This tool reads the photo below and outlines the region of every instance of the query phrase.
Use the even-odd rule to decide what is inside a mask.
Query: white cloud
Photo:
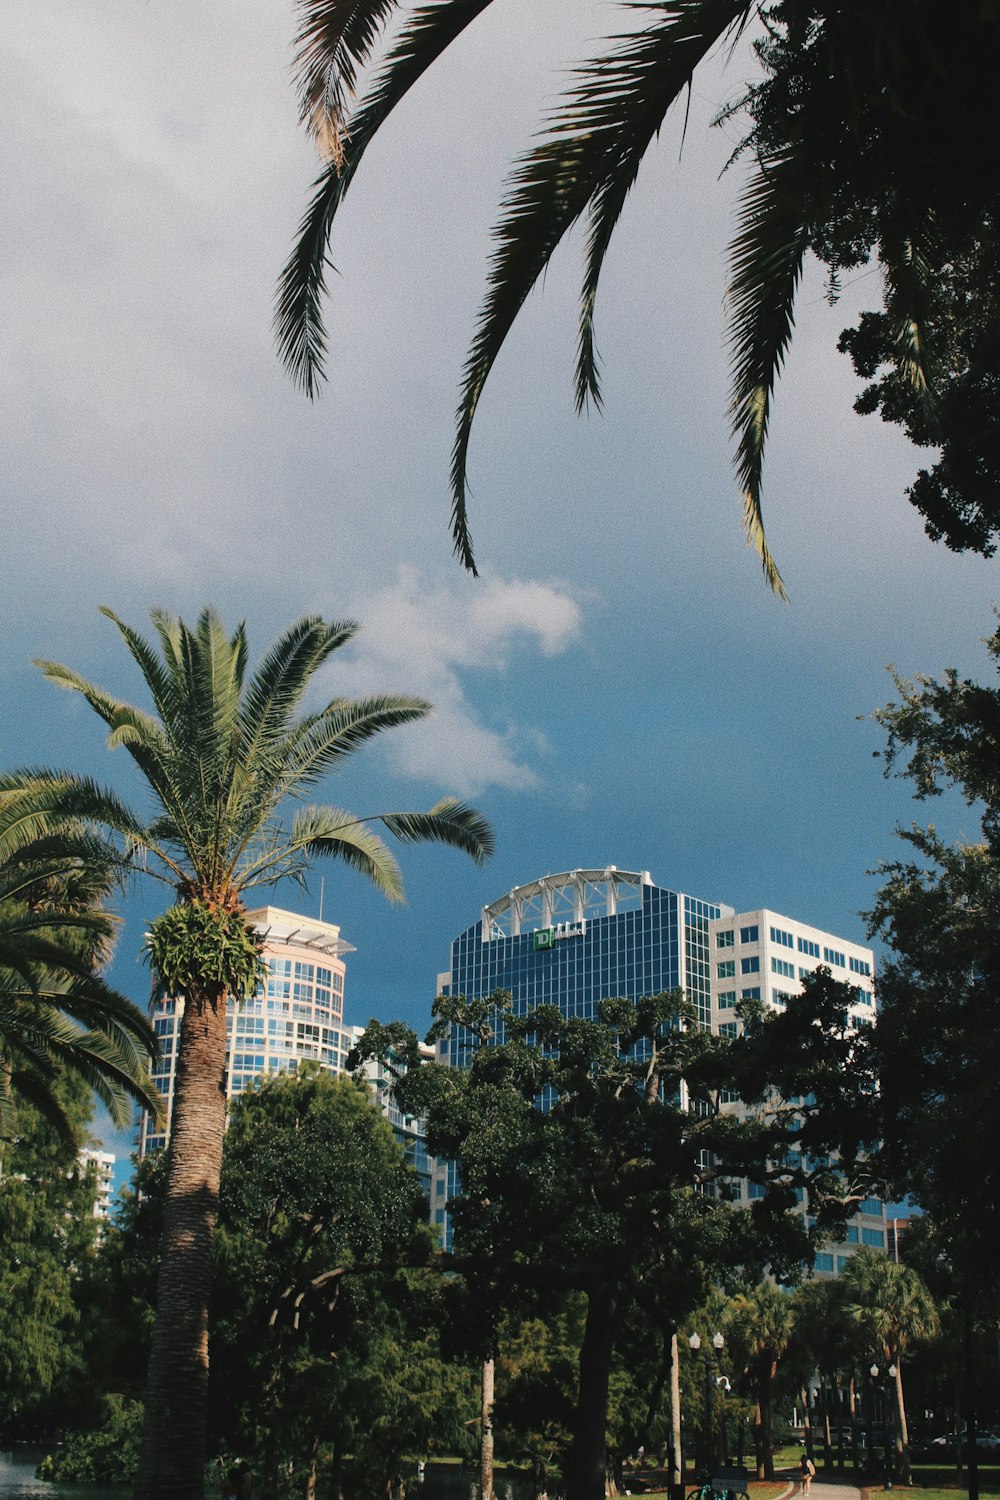
[[[477,584],[461,578],[450,586],[426,587],[422,573],[411,567],[401,567],[390,585],[352,600],[352,609],[364,626],[347,656],[329,668],[332,690],[353,695],[392,691],[424,697],[434,705],[430,718],[394,734],[388,752],[395,770],[404,776],[432,781],[462,796],[478,795],[490,785],[525,791],[542,784],[536,762],[551,752],[547,738],[537,726],[513,721],[503,704],[508,695],[500,685],[515,656],[536,653],[548,659],[563,654],[579,641],[582,623],[581,606],[565,584],[536,580],[489,578]],[[465,675],[474,671],[490,673],[489,712],[472,701]]]

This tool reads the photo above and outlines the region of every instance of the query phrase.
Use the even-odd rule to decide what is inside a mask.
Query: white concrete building
[[[723,1035],[737,1036],[742,1028],[735,1011],[741,999],[759,1000],[770,1008],[782,1009],[790,996],[801,991],[803,978],[822,965],[829,968],[835,979],[854,986],[856,997],[850,1013],[857,1028],[873,1025],[876,1014],[873,950],[767,909],[721,916],[710,923],[712,1029]],[[815,1270],[818,1275],[837,1274],[860,1243],[886,1250],[886,1228],[883,1202],[876,1198],[867,1199],[846,1229],[843,1243],[825,1245],[816,1258]],[[732,1186],[744,1202],[764,1191],[747,1181]],[[806,1193],[801,1192],[799,1212],[808,1219],[809,1209]]]
[[[79,1158],[84,1166],[94,1166],[96,1178],[96,1195],[93,1210],[93,1216],[103,1223],[109,1220],[113,1203],[115,1154],[89,1147],[80,1151]]]
[[[268,906],[248,912],[249,919],[261,934],[268,973],[266,984],[253,999],[241,1005],[231,1002],[228,1009],[227,1098],[237,1097],[257,1076],[283,1071],[295,1071],[300,1061],[315,1059],[326,1071],[341,1072],[351,1042],[343,1023],[345,973],[344,954],[354,950],[341,936],[339,925]],[[161,1057],[153,1079],[167,1103],[166,1129],[158,1129],[144,1112],[139,1120],[139,1155],[167,1144],[184,997],[170,997],[156,984],[150,1006],[150,1016],[161,1047]]]

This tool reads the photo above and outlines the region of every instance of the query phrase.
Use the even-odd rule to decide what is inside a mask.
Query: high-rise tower
[[[228,1003],[227,1098],[235,1097],[257,1076],[280,1071],[295,1071],[301,1061],[312,1059],[331,1072],[341,1071],[351,1043],[343,1023],[345,968],[342,955],[353,950],[341,937],[338,925],[267,906],[248,913],[248,919],[262,936],[267,982],[254,998],[240,1005]],[[151,1019],[162,1050],[154,1080],[167,1104],[166,1129],[159,1129],[145,1112],[140,1118],[139,1155],[166,1144],[173,1100],[175,1066],[184,999],[165,994],[161,985],[155,985],[150,1008]]]

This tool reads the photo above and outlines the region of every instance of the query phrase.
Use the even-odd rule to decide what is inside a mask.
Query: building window
[[[717,964],[717,977],[720,979],[726,979],[735,977],[735,960],[727,960]]]
[[[717,947],[721,949],[733,948],[734,944],[734,931],[731,930],[717,932]]]
[[[735,990],[730,990],[719,993],[718,998],[719,1009],[734,1009],[736,1002],[736,994]]]
[[[845,1230],[844,1241],[847,1244],[853,1244],[855,1245],[859,1243],[859,1231],[857,1225],[848,1225]]]
[[[740,940],[742,944],[749,944],[759,942],[759,929],[757,925],[743,927],[740,930]]]
[[[824,947],[823,952],[824,960],[831,965],[843,968],[846,967],[846,959],[843,953]]]
[[[760,962],[759,955],[741,958],[741,974],[749,974],[758,973],[760,970]]]
[[[783,1006],[793,999],[793,993],[780,990],[774,990],[771,997],[773,1002],[777,1005]]]
[[[761,996],[761,991],[760,987],[746,988],[741,990],[741,998],[745,1000],[760,1000]]]
[[[834,1270],[834,1256],[830,1253],[822,1252],[817,1254],[814,1259],[814,1270],[821,1272],[827,1272],[832,1273]]]
[[[810,940],[799,937],[797,944],[799,952],[816,958],[820,958],[820,948],[818,944]]]
[[[882,1249],[885,1249],[885,1237],[883,1231],[874,1229],[863,1228],[861,1232],[862,1243],[865,1245]]]
[[[881,1216],[883,1211],[883,1205],[881,1200],[876,1197],[871,1197],[862,1201],[859,1206],[859,1212],[877,1216]]]
[[[719,1035],[729,1038],[735,1039],[737,1035],[737,1022],[734,1021],[730,1022],[721,1023],[719,1027]]]
[[[748,1182],[748,1199],[761,1199],[765,1197],[765,1188],[760,1184],[753,1182]]]
[[[772,972],[787,978],[795,978],[795,969],[792,963],[773,957],[771,959],[771,968]]]
[[[789,932],[772,926],[770,929],[770,935],[771,941],[789,948],[793,948],[794,944],[793,935]]]
[[[849,966],[852,971],[858,974],[870,977],[871,972],[870,963],[856,958],[852,956],[849,960]]]

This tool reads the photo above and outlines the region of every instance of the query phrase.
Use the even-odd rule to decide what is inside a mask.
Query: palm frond
[[[489,271],[487,290],[463,373],[451,464],[452,526],[455,552],[470,571],[476,572],[467,516],[467,467],[472,425],[485,383],[520,309],[561,242],[592,201],[596,200],[590,260],[585,286],[578,365],[578,385],[599,397],[592,345],[592,303],[606,243],[620,210],[615,174],[621,175],[622,199],[631,186],[640,161],[670,107],[690,79],[695,66],[731,27],[744,23],[754,0],[675,0],[670,6],[649,5],[662,20],[636,37],[625,38],[609,58],[605,52],[579,70],[578,81],[552,116],[544,139],[516,164],[493,237],[496,244]]]
[[[358,68],[368,60],[376,39],[398,4],[398,0],[299,0],[301,23],[297,37],[295,65],[300,103],[300,120],[307,125],[321,153],[338,164],[342,164],[344,153],[343,140],[348,98],[354,96]]]
[[[619,39],[619,51],[610,58],[602,57],[583,70],[587,87],[576,91],[575,109],[586,121],[584,128],[602,130],[610,126],[614,141],[604,179],[591,195],[585,273],[581,294],[576,379],[576,401],[578,412],[591,399],[600,410],[601,398],[594,335],[594,312],[602,268],[615,229],[648,148],[661,129],[666,115],[685,89],[690,90],[695,70],[722,37],[729,34],[734,45],[756,7],[756,0],[715,0],[709,4],[693,0],[665,8],[657,6],[661,19],[639,36]]]
[[[383,814],[379,819],[388,831],[405,843],[434,841],[460,849],[469,854],[479,866],[494,853],[494,836],[488,821],[476,810],[454,798],[444,798],[427,812]]]
[[[55,1088],[59,1073],[49,1058],[43,1057],[40,1065],[22,1067],[0,1068],[0,1142],[16,1140],[17,1130],[17,1104],[23,1102],[33,1107],[54,1129],[65,1146],[74,1152],[79,1148],[80,1142],[73,1125],[61,1103]]]
[[[354,621],[327,622],[315,616],[306,616],[299,620],[274,643],[255,670],[245,692],[241,713],[246,755],[251,761],[255,745],[272,743],[275,736],[286,734],[289,719],[299,707],[314,674],[333,652],[353,638],[360,626]]]
[[[297,727],[284,749],[282,771],[279,783],[280,795],[312,784],[323,774],[375,736],[387,730],[425,718],[431,711],[431,705],[424,700],[394,695],[384,695],[358,700],[335,700]]]
[[[62,981],[55,975],[35,993],[25,994],[12,988],[6,975],[0,985],[0,1050],[14,1065],[32,1069],[40,1080],[56,1078],[59,1067],[78,1075],[106,1105],[120,1129],[129,1125],[133,1101],[158,1114],[163,1105],[147,1071],[151,1053],[139,1042],[139,1031],[148,1032],[148,1026],[130,1002],[104,988],[105,1002],[114,994],[116,1014],[108,1013],[108,1024],[103,1024],[100,997],[92,975],[85,980]],[[81,1027],[73,1012],[93,1015],[101,1024]]]
[[[154,703],[162,721],[166,724],[172,723],[177,709],[176,678],[165,668],[163,659],[159,656],[148,641],[107,606],[99,606],[99,612],[113,622],[138,666],[153,698]]]
[[[758,168],[744,192],[739,210],[738,233],[730,248],[731,272],[729,291],[732,360],[731,411],[737,446],[737,471],[744,494],[744,523],[749,543],[758,551],[769,586],[780,597],[786,597],[784,585],[765,538],[761,504],[761,477],[773,389],[787,350],[794,325],[794,301],[807,245],[807,229],[801,217],[801,194],[795,190],[794,177],[798,169],[794,156],[788,153],[759,159]]]
[[[301,808],[295,815],[287,845],[290,854],[298,851],[311,856],[331,857],[362,873],[392,902],[402,902],[404,898],[402,876],[395,858],[383,841],[363,820],[344,810],[326,806]]]
[[[316,181],[312,199],[300,223],[297,239],[279,281],[274,323],[279,355],[288,373],[312,400],[324,378],[326,343],[322,306],[325,294],[329,239],[333,220],[371,140],[402,98],[444,51],[494,0],[435,0],[417,7],[388,53],[374,85],[349,120],[344,133],[344,160],[332,162]]]

